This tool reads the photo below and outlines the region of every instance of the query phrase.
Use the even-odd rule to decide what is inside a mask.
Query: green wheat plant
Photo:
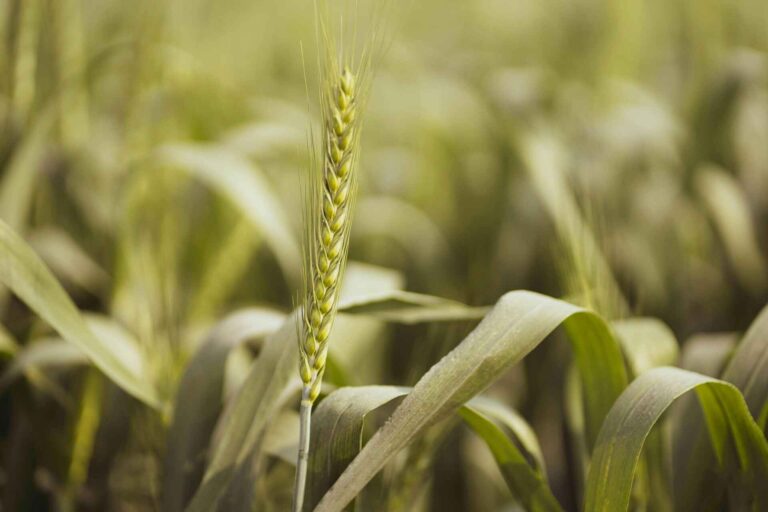
[[[304,180],[304,290],[299,326],[299,373],[302,383],[300,410],[300,430],[293,503],[293,511],[301,511],[303,507],[310,442],[312,408],[320,393],[328,355],[328,346],[337,311],[340,292],[348,255],[352,220],[357,193],[362,118],[370,73],[370,50],[364,48],[358,61],[344,52],[342,43],[337,47],[327,30],[325,18],[319,18],[318,23],[324,56],[318,60],[321,67],[320,100],[322,125],[319,146],[313,149],[313,158]]]
[[[510,512],[768,511],[768,25],[763,0],[624,0],[580,0],[574,9],[556,0],[456,2],[433,0],[324,0],[277,2],[253,0],[2,0],[0,12],[0,511],[81,512]]]

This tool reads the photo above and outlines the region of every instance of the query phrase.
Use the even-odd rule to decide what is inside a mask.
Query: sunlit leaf
[[[627,510],[635,472],[645,440],[653,427],[667,408],[680,396],[695,389],[705,415],[711,443],[720,467],[735,465],[740,476],[747,484],[740,490],[753,489],[756,507],[761,508],[768,506],[768,490],[759,483],[768,480],[768,445],[760,429],[751,417],[741,394],[731,384],[698,374],[670,367],[651,369],[634,381],[618,400],[606,418],[594,451],[587,481],[585,508],[587,512],[599,511],[614,512]]]
[[[320,502],[316,510],[327,512],[339,510],[346,506],[393,456],[412,441],[429,426],[449,416],[465,403],[492,383],[503,371],[523,358],[560,324],[564,323],[573,345],[576,361],[580,368],[586,398],[587,438],[591,443],[595,440],[604,416],[626,384],[626,375],[620,349],[604,322],[597,316],[573,305],[531,292],[519,291],[504,295],[474,331],[458,346],[424,375],[382,428],[377,431]]]

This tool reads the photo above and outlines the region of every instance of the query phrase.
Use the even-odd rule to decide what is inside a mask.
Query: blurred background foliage
[[[360,194],[352,235],[351,260],[397,270],[384,276],[409,290],[443,296],[477,306],[492,304],[506,291],[525,288],[585,303],[609,318],[643,314],[663,319],[681,341],[696,333],[743,331],[767,300],[768,281],[768,11],[763,0],[475,0],[457,3],[426,0],[391,4],[390,47],[378,66],[365,119]],[[184,367],[208,327],[238,307],[256,304],[287,312],[292,306],[300,280],[301,198],[298,177],[308,161],[307,144],[316,76],[313,8],[305,0],[1,0],[0,13],[0,217],[35,249],[81,308],[115,320],[135,338],[163,399],[173,397]],[[64,349],[49,360],[43,373],[25,369],[26,379],[5,383],[0,400],[3,510],[161,510],[158,486],[169,417],[148,411],[84,365],[80,354]],[[461,325],[394,326],[341,318],[376,342],[356,348],[352,339],[336,347],[338,368],[329,370],[329,383],[410,385],[469,330]],[[495,391],[520,409],[539,434],[554,492],[569,509],[577,501],[559,407],[568,355],[563,343],[538,350]],[[432,510],[499,510],[507,492],[497,476],[484,477],[488,462],[459,429],[434,462]],[[52,332],[4,289],[0,294],[7,366],[17,350],[50,338]],[[263,485],[284,495],[291,468],[284,462]],[[229,362],[246,367],[258,346]]]

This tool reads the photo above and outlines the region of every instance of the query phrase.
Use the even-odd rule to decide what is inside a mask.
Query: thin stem
[[[292,512],[301,512],[303,508],[306,480],[307,475],[310,440],[311,417],[312,403],[309,399],[310,387],[305,387],[302,394],[302,399],[300,407],[300,433],[296,471],[292,504],[293,502]]]

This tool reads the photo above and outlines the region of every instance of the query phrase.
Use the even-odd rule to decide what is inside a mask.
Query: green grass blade
[[[638,317],[625,319],[612,322],[612,326],[621,344],[632,375],[637,376],[655,367],[674,365],[678,358],[678,343],[674,334],[669,327],[658,319]],[[651,432],[646,442],[646,448],[640,463],[637,480],[633,490],[636,505],[660,512],[671,510],[672,500],[666,442],[668,437],[668,432],[660,428]]]
[[[243,342],[266,335],[278,329],[284,320],[284,314],[271,310],[252,308],[236,312],[228,316],[213,328],[185,369],[176,395],[172,422],[169,430],[163,477],[163,509],[169,512],[182,511],[201,479],[205,468],[205,455],[213,429],[221,411],[226,362],[231,350]]]
[[[612,322],[612,327],[621,345],[628,362],[632,374],[636,376],[654,367],[673,365],[678,359],[678,343],[676,337],[669,327],[658,319],[652,318],[637,317]]]
[[[366,417],[377,409],[405,397],[412,389],[392,386],[364,386],[358,387],[342,388],[329,395],[320,405],[314,414],[309,476],[305,509],[310,511],[333,483],[360,451],[364,442],[364,433]],[[548,487],[543,472],[543,462],[537,440],[528,424],[515,413],[501,404],[482,397],[477,397],[459,409],[459,415],[476,434],[487,444],[498,464],[501,472],[514,495],[531,511],[557,511],[562,510]],[[527,453],[521,451],[505,430],[506,428]],[[526,455],[535,461],[535,465],[530,464]]]
[[[3,391],[17,379],[25,375],[34,383],[39,376],[44,376],[54,368],[65,368],[84,365],[88,363],[88,357],[76,346],[59,338],[43,338],[27,344],[19,351],[0,377],[0,392]]]
[[[187,510],[205,512],[215,510],[216,504],[226,491],[240,464],[253,454],[270,418],[276,413],[279,404],[278,399],[296,372],[298,357],[296,320],[295,315],[290,315],[279,330],[267,338],[260,355],[253,364],[246,380],[221,419],[222,424],[217,427],[220,433],[212,447],[212,456],[201,486],[196,492]]]
[[[534,512],[560,512],[562,508],[552,493],[542,471],[530,465],[523,454],[497,423],[489,415],[485,414],[482,405],[475,405],[471,402],[460,409],[460,415],[472,430],[483,439],[491,451],[507,484],[515,497],[523,506],[526,510]]]
[[[411,324],[425,322],[479,320],[488,312],[488,308],[482,307],[470,307],[458,302],[433,296],[398,290],[391,290],[378,293],[372,293],[365,296],[358,296],[345,300],[340,301],[339,311],[344,313],[366,315],[383,320],[406,324]]]
[[[187,171],[191,175],[229,199],[233,204],[237,206],[263,236],[275,255],[286,277],[293,283],[298,283],[301,258],[298,243],[292,235],[292,230],[281,206],[267,181],[252,163],[235,152],[214,146],[176,144],[162,147],[159,153],[160,158]]]
[[[0,220],[0,281],[7,286],[34,311],[54,328],[63,338],[81,348],[93,363],[112,380],[130,394],[153,407],[159,407],[159,400],[150,379],[141,372],[134,371],[113,351],[111,346],[93,333],[72,301],[49,270],[29,246],[4,223]]]
[[[587,438],[594,441],[605,414],[626,385],[626,375],[620,349],[605,323],[594,314],[562,301],[527,291],[516,291],[504,295],[474,331],[456,348],[425,374],[383,427],[379,429],[319,503],[316,512],[328,512],[342,510],[393,456],[410,443],[429,426],[449,416],[474,396],[481,392],[500,376],[503,371],[521,360],[559,325],[564,323],[573,345],[575,358],[580,369],[586,397]]]
[[[288,386],[291,379],[295,374],[298,357],[295,318],[292,316],[286,320],[280,330],[268,338],[261,353],[253,365],[240,391],[226,410],[217,429],[220,434],[212,450],[212,457],[201,486],[186,509],[191,512],[214,510],[241,466],[252,456],[264,433],[268,421],[278,407],[278,399]],[[386,302],[391,298],[390,293],[370,291],[347,296],[366,301],[367,307],[376,308],[379,301]],[[381,283],[387,287],[392,285],[392,278],[382,279]],[[379,298],[362,298],[371,293]]]
[[[766,283],[768,283],[768,273],[763,256],[761,255],[748,199],[741,186],[728,172],[716,166],[707,166],[697,171],[695,185],[711,215],[732,265],[735,274],[745,288],[757,294],[765,290]]]
[[[618,400],[607,416],[594,451],[587,482],[585,508],[587,512],[597,511],[616,512],[628,509],[633,480],[644,442],[659,418],[676,399],[693,389],[698,392],[700,404],[705,414],[712,444],[722,465],[728,464],[728,459],[736,462],[743,478],[749,481],[757,494],[757,503],[763,507],[767,505],[765,493],[758,486],[768,478],[768,444],[751,416],[739,391],[731,384],[698,374],[670,367],[651,369],[634,381]]]
[[[713,481],[709,468],[713,459],[712,449],[706,441],[706,435],[700,422],[685,427],[678,425],[678,436],[679,446],[675,446],[675,467],[688,467],[686,472],[675,471],[676,508],[680,510],[696,510],[711,502],[723,492],[723,482]],[[759,417],[768,400],[768,307],[765,307],[754,321],[737,347],[721,376],[722,379],[736,386],[743,394],[746,402],[753,416]],[[687,403],[679,415],[683,418],[700,416],[692,403]]]
[[[17,353],[19,349],[18,343],[10,332],[0,323],[0,356],[5,356],[10,357]]]

